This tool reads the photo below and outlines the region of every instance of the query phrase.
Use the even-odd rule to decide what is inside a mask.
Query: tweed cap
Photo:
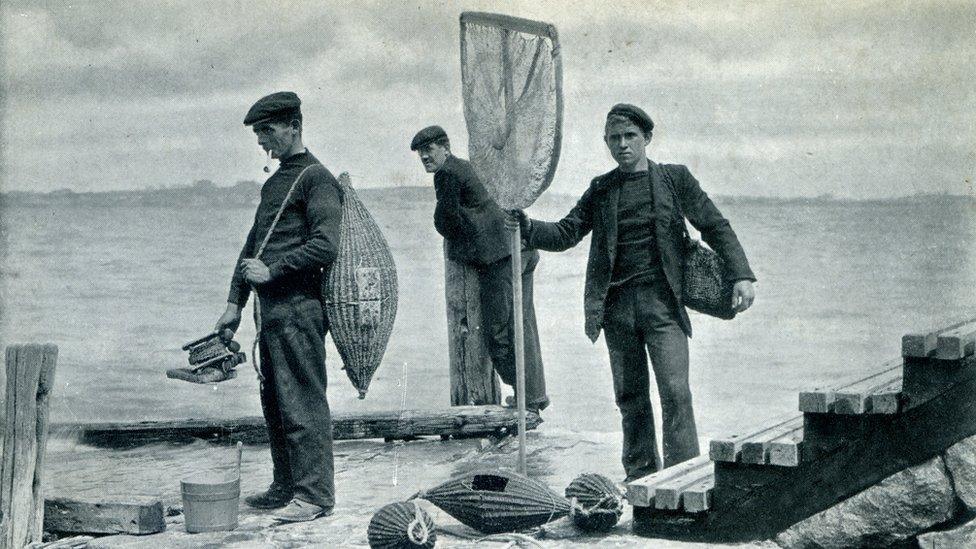
[[[446,132],[439,126],[434,125],[423,128],[413,138],[410,145],[411,150],[415,151],[433,141],[447,137]]]
[[[287,117],[301,118],[301,113],[300,108],[301,102],[299,98],[295,93],[288,91],[276,92],[261,98],[249,109],[243,121],[243,124],[249,126],[272,119],[286,118]]]
[[[654,124],[650,116],[644,111],[638,107],[630,104],[620,103],[613,106],[607,114],[608,118],[615,115],[624,117],[630,120],[644,132],[652,132]]]

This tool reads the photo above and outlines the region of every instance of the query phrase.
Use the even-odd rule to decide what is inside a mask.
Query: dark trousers
[[[680,325],[676,301],[670,289],[663,280],[637,286],[613,289],[608,297],[604,325],[605,334],[613,377],[616,402],[622,415],[623,441],[622,460],[628,479],[639,478],[660,469],[662,464],[655,442],[655,428],[650,397],[650,384],[647,358],[649,354],[658,389],[662,408],[664,468],[700,455],[689,384],[689,359],[687,338]]]
[[[495,370],[504,383],[516,387],[512,266],[511,256],[488,265],[476,267],[479,277],[483,337]],[[524,250],[521,255],[523,325],[525,357],[525,394],[527,407],[545,408],[550,402],[546,394],[544,373],[533,301],[533,274],[540,257],[537,250]]]
[[[326,394],[327,384],[324,339],[327,329],[321,303],[317,298],[305,295],[294,295],[281,298],[261,298],[262,330],[260,340],[261,370],[265,378],[261,386],[261,402],[269,433],[274,483],[283,487],[291,487],[298,499],[328,508],[334,507],[334,475],[331,416]]]

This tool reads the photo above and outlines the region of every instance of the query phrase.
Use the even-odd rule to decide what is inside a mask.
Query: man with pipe
[[[474,268],[479,280],[483,338],[495,370],[504,383],[516,388],[516,370],[512,267],[509,231],[506,226],[506,215],[489,195],[470,163],[453,155],[447,133],[440,126],[430,126],[418,131],[411,143],[411,150],[417,152],[426,172],[433,173],[436,198],[434,226],[445,239],[448,258]],[[526,250],[521,256],[522,302],[524,314],[525,382],[525,409],[538,413],[549,405],[546,388],[532,295],[533,273],[539,259],[538,251]]]
[[[521,211],[513,211],[529,247],[549,251],[562,251],[572,247],[592,231],[584,293],[586,335],[595,342],[602,328],[607,342],[617,404],[621,413],[624,438],[622,459],[628,482],[657,471],[663,466],[656,447],[647,359],[649,354],[662,405],[664,468],[700,454],[689,383],[688,339],[693,331],[682,300],[682,269],[685,246],[684,217],[701,232],[702,238],[723,258],[734,279],[732,307],[743,312],[754,302],[754,276],[734,231],[685,166],[656,164],[646,157],[646,149],[652,137],[653,121],[642,109],[629,104],[617,104],[607,113],[604,141],[618,167],[594,180],[569,214],[558,222],[544,222],[527,218]]]
[[[338,253],[342,198],[339,183],[303,145],[300,100],[293,92],[277,92],[257,100],[244,118],[244,124],[252,127],[260,146],[281,164],[264,184],[255,218],[233,274],[226,309],[215,327],[236,330],[241,320],[241,311],[252,288],[256,291],[255,315],[260,349],[261,404],[268,428],[274,480],[266,492],[244,498],[250,506],[262,509],[282,508],[274,517],[285,522],[307,521],[331,513],[334,505],[334,477],[331,416],[327,400],[324,338],[328,328],[320,298],[322,271],[330,266]]]

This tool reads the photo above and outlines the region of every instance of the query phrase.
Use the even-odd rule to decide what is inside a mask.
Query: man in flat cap
[[[436,201],[434,216],[435,229],[445,238],[448,259],[470,266],[475,270],[479,280],[483,338],[495,370],[503,382],[514,388],[516,384],[516,373],[514,339],[514,315],[510,234],[506,227],[505,214],[490,196],[469,162],[452,155],[448,136],[440,126],[429,126],[418,132],[411,142],[411,150],[417,152],[426,171],[434,174]],[[539,259],[538,251],[526,250],[522,255],[520,270],[522,274],[525,360],[525,395],[526,409],[538,413],[548,406],[543,366],[533,303],[533,273]],[[510,398],[507,402],[511,407],[516,399]]]
[[[260,146],[281,164],[262,186],[260,203],[231,280],[227,307],[215,327],[236,330],[241,320],[241,312],[252,289],[256,292],[255,320],[259,329],[261,402],[269,434],[274,480],[267,491],[244,499],[250,506],[262,509],[282,508],[275,517],[288,522],[306,521],[331,513],[334,503],[334,480],[331,417],[327,400],[324,338],[328,328],[320,299],[321,274],[336,258],[339,242],[342,196],[337,180],[303,145],[300,100],[293,92],[278,92],[259,99],[248,112],[243,123],[252,127]]]
[[[753,303],[755,278],[733,230],[684,165],[655,164],[646,157],[646,149],[652,137],[653,121],[642,109],[629,104],[617,104],[609,111],[605,125],[605,142],[618,167],[595,178],[569,214],[556,223],[529,219],[521,212],[516,212],[529,247],[550,251],[562,251],[572,247],[592,231],[584,294],[586,334],[594,343],[603,329],[608,347],[616,401],[622,416],[624,466],[628,482],[657,471],[663,466],[656,447],[647,358],[651,360],[662,407],[664,468],[698,456],[699,448],[689,385],[688,339],[693,331],[682,300],[682,269],[685,246],[684,217],[701,232],[703,239],[725,260],[735,279],[731,307],[742,312]]]

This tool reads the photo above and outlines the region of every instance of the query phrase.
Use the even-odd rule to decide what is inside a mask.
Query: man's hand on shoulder
[[[270,281],[271,277],[269,268],[260,259],[243,259],[241,265],[242,271],[247,282],[253,285],[259,285]]]
[[[736,312],[742,312],[748,309],[753,303],[755,299],[755,292],[753,284],[751,280],[739,280],[733,285],[732,306]]]

